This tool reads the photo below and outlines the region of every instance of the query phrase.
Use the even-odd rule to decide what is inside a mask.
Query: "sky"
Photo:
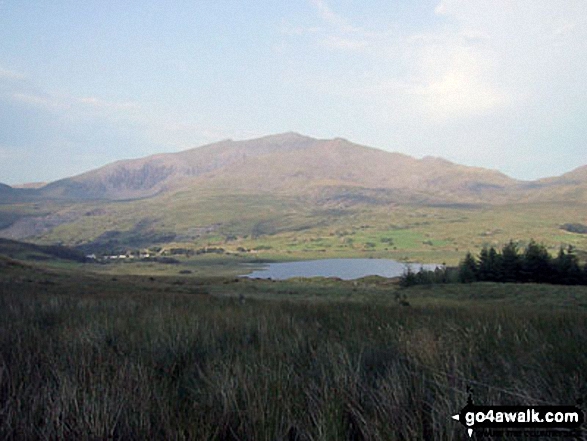
[[[239,140],[292,131],[318,138],[345,138],[353,142],[418,157],[437,156],[463,164],[499,170],[514,178],[528,180],[559,175],[587,163],[587,2],[583,0],[295,0],[194,0],[188,1],[124,0],[0,0],[0,181],[9,185],[61,179],[119,160],[187,149],[230,138]]]

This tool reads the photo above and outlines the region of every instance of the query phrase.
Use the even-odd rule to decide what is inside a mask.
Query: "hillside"
[[[584,237],[561,231],[561,224],[586,224],[587,214],[583,208],[587,198],[587,166],[558,177],[529,182],[515,180],[497,171],[455,164],[438,157],[416,158],[356,144],[340,138],[323,140],[288,133],[245,141],[224,141],[180,152],[118,162],[83,174],[51,183],[39,189],[22,189],[0,186],[0,237],[46,244],[57,243],[81,248],[85,252],[119,250],[159,245],[240,249],[261,248],[290,253],[326,253],[348,255],[366,252],[385,254],[393,251],[404,259],[406,252],[437,253],[443,260],[458,255],[458,249],[501,243],[512,238],[544,240],[553,248],[564,242],[585,250]]]
[[[542,179],[521,185],[521,188],[525,190],[524,195],[525,199],[529,201],[551,202],[554,201],[571,201],[583,203],[587,203],[587,165],[577,168],[560,176]]]
[[[28,201],[34,200],[39,198],[39,194],[36,190],[27,188],[14,188],[6,184],[0,183],[0,204],[13,203],[23,202]],[[0,224],[1,226],[1,219]]]
[[[347,194],[352,188],[355,192],[368,189],[375,190],[390,197],[403,195],[399,200],[426,198],[430,201],[443,202],[478,202],[496,197],[501,191],[515,185],[516,181],[498,172],[457,165],[440,159],[428,158],[420,160],[398,153],[392,153],[351,143],[342,139],[317,141],[304,150],[291,150],[244,158],[240,163],[228,165],[215,173],[206,175],[194,180],[194,184],[208,187],[245,190],[251,192],[279,192],[313,194],[321,190],[327,193]]]
[[[429,200],[449,202],[464,201],[482,201],[503,198],[502,192],[512,187],[518,182],[496,171],[462,166],[437,158],[416,159],[405,155],[357,145],[343,139],[319,140],[292,133],[245,141],[225,141],[177,153],[155,155],[144,158],[117,162],[83,174],[51,183],[29,194],[35,194],[42,199],[62,199],[89,200],[93,199],[124,200],[145,198],[193,186],[226,188],[233,190],[273,191],[278,190],[300,191],[311,188],[336,186],[408,191],[419,198],[424,193]],[[24,190],[12,189],[13,193],[25,194]]]
[[[329,199],[339,197],[351,192],[359,195],[376,191],[380,198],[387,201],[431,203],[494,203],[565,199],[587,201],[587,165],[561,176],[529,182],[517,181],[497,171],[455,164],[438,157],[414,158],[406,155],[358,145],[344,139],[320,140],[293,133],[287,133],[245,141],[224,141],[176,153],[162,154],[131,160],[119,161],[80,175],[50,183],[40,188],[11,188],[2,184],[0,188],[0,202],[13,202],[18,199],[95,200],[124,200],[141,199],[188,189],[196,191],[200,188],[216,188],[228,191],[267,192],[283,191],[317,197],[325,193]]]
[[[42,261],[60,259],[65,261],[78,262],[85,262],[86,259],[83,253],[66,247],[58,246],[45,246],[10,240],[0,238],[0,256],[6,264],[14,259],[21,261]]]
[[[248,141],[236,142],[229,140],[177,153],[161,154],[134,160],[120,161],[78,176],[54,182],[42,188],[39,192],[43,197],[56,198],[124,200],[149,197],[174,190],[190,179],[199,177],[214,176],[215,173],[233,165],[242,166],[247,159],[293,151],[299,151],[309,148],[319,141],[296,134],[284,134]]]

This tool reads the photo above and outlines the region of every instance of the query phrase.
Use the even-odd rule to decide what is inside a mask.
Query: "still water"
[[[346,280],[350,280],[372,275],[376,275],[389,278],[394,277],[399,277],[410,267],[412,271],[416,272],[423,268],[426,270],[433,270],[441,265],[429,264],[424,265],[411,263],[406,264],[390,259],[322,259],[320,260],[300,261],[280,263],[274,263],[266,264],[264,268],[242,276],[242,277],[282,280],[295,277],[334,277]]]

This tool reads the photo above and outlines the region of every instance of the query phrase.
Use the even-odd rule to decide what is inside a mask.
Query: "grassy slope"
[[[528,241],[532,238],[547,245],[553,252],[561,245],[571,244],[581,250],[587,250],[587,236],[563,231],[559,226],[566,223],[586,223],[587,208],[580,204],[535,203],[469,207],[457,206],[434,207],[419,205],[340,205],[330,204],[317,208],[309,201],[296,195],[272,194],[223,194],[214,189],[198,193],[182,192],[169,197],[123,203],[102,203],[93,208],[85,207],[82,211],[93,214],[79,216],[77,220],[60,226],[34,240],[43,243],[60,243],[77,246],[98,240],[103,233],[120,230],[119,248],[138,248],[150,246],[149,239],[177,233],[175,241],[168,246],[183,246],[196,249],[207,246],[221,247],[233,252],[239,247],[249,249],[261,248],[264,256],[275,258],[304,258],[356,256],[388,257],[418,261],[456,263],[466,250],[478,252],[483,245],[502,245],[511,239]]]
[[[200,439],[462,439],[465,429],[449,418],[466,403],[466,385],[474,385],[476,404],[571,404],[586,393],[587,289],[583,287],[478,284],[406,290],[411,307],[402,307],[395,302],[397,285],[376,277],[355,282],[293,280],[285,282],[237,281],[231,278],[182,276],[140,276],[96,274],[87,271],[53,270],[0,258],[0,437],[4,439],[29,438]]]
[[[455,263],[464,250],[478,251],[483,244],[501,245],[512,238],[528,241],[531,237],[555,249],[562,244],[571,244],[583,250],[587,249],[585,236],[564,233],[558,228],[563,223],[587,223],[584,167],[560,177],[526,183],[519,182],[493,171],[461,166],[436,158],[415,159],[407,156],[355,145],[343,140],[316,140],[291,133],[243,142],[225,142],[176,154],[162,155],[114,164],[72,179],[81,182],[88,178],[88,186],[116,198],[163,193],[151,198],[116,202],[98,201],[35,200],[18,204],[0,204],[0,228],[15,224],[3,233],[44,244],[61,243],[72,246],[103,247],[102,251],[163,245],[198,248],[209,245],[229,249],[261,247],[270,256],[298,258],[370,255],[436,262]],[[454,203],[441,208],[433,205],[443,201]],[[477,203],[482,201],[487,205],[465,206],[462,202]],[[55,183],[55,188],[70,181]]]

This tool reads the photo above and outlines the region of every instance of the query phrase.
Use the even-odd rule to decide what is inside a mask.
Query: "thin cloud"
[[[553,31],[553,35],[557,36],[561,36],[569,34],[576,28],[577,24],[576,22],[563,21],[563,22],[558,25]]]
[[[27,93],[16,92],[12,94],[13,100],[26,104],[36,106],[49,107],[53,107],[52,101],[49,97]]]
[[[484,83],[475,72],[475,68],[471,69],[463,69],[458,66],[447,72],[440,78],[434,80],[422,87],[418,87],[413,90],[422,98],[422,102],[429,115],[438,120],[451,119],[459,117],[468,117],[484,114],[504,105],[507,101],[503,95],[497,91],[488,83]]]
[[[425,112],[435,119],[443,120],[481,115],[494,111],[510,103],[507,93],[494,83],[498,75],[497,62],[498,55],[489,47],[477,44],[457,33],[455,36],[448,34],[437,37],[438,41],[413,48],[415,65],[412,72],[416,85],[413,91],[423,106]]]
[[[334,12],[328,5],[324,0],[311,0],[312,3],[317,10],[321,18],[327,23],[336,27],[340,30],[347,32],[352,32],[358,30],[349,24],[346,19],[339,15]]]
[[[327,35],[320,39],[320,46],[330,50],[345,51],[356,51],[363,50],[369,47],[372,41],[378,34],[353,25],[350,21],[332,10],[325,0],[310,0],[312,5],[314,6],[325,25],[324,33]]]
[[[26,76],[25,75],[18,72],[17,72],[0,67],[0,79],[19,80],[25,80]]]
[[[24,152],[24,149],[20,148],[6,146],[4,145],[0,145],[0,159],[8,161],[9,160],[23,160],[31,156],[29,154]]]
[[[491,45],[491,36],[484,30],[467,25],[402,35],[390,30],[383,32],[354,26],[350,21],[335,13],[324,0],[311,0],[324,22],[330,25],[326,36],[320,35],[319,45],[326,49],[364,54],[366,68],[362,77],[355,80],[356,85],[348,85],[353,82],[347,78],[325,80],[321,78],[313,83],[319,85],[320,91],[338,96],[344,95],[356,100],[376,100],[390,107],[386,114],[397,115],[397,109],[390,109],[401,105],[418,113],[423,117],[437,121],[448,121],[463,117],[483,115],[501,108],[510,103],[506,92],[495,84],[498,63]],[[459,0],[443,0],[434,11],[438,14],[447,14],[459,6]]]
[[[129,101],[122,102],[110,101],[95,97],[85,97],[77,99],[78,103],[85,105],[98,109],[117,110],[121,110],[136,109],[139,107],[137,103]]]
[[[93,111],[97,112],[106,111],[125,111],[136,110],[139,108],[138,104],[130,101],[121,101],[123,102],[105,100],[97,97],[76,97],[63,95],[44,93],[20,92],[13,92],[11,98],[15,101],[24,104],[56,111],[66,111],[70,110],[81,111]]]

